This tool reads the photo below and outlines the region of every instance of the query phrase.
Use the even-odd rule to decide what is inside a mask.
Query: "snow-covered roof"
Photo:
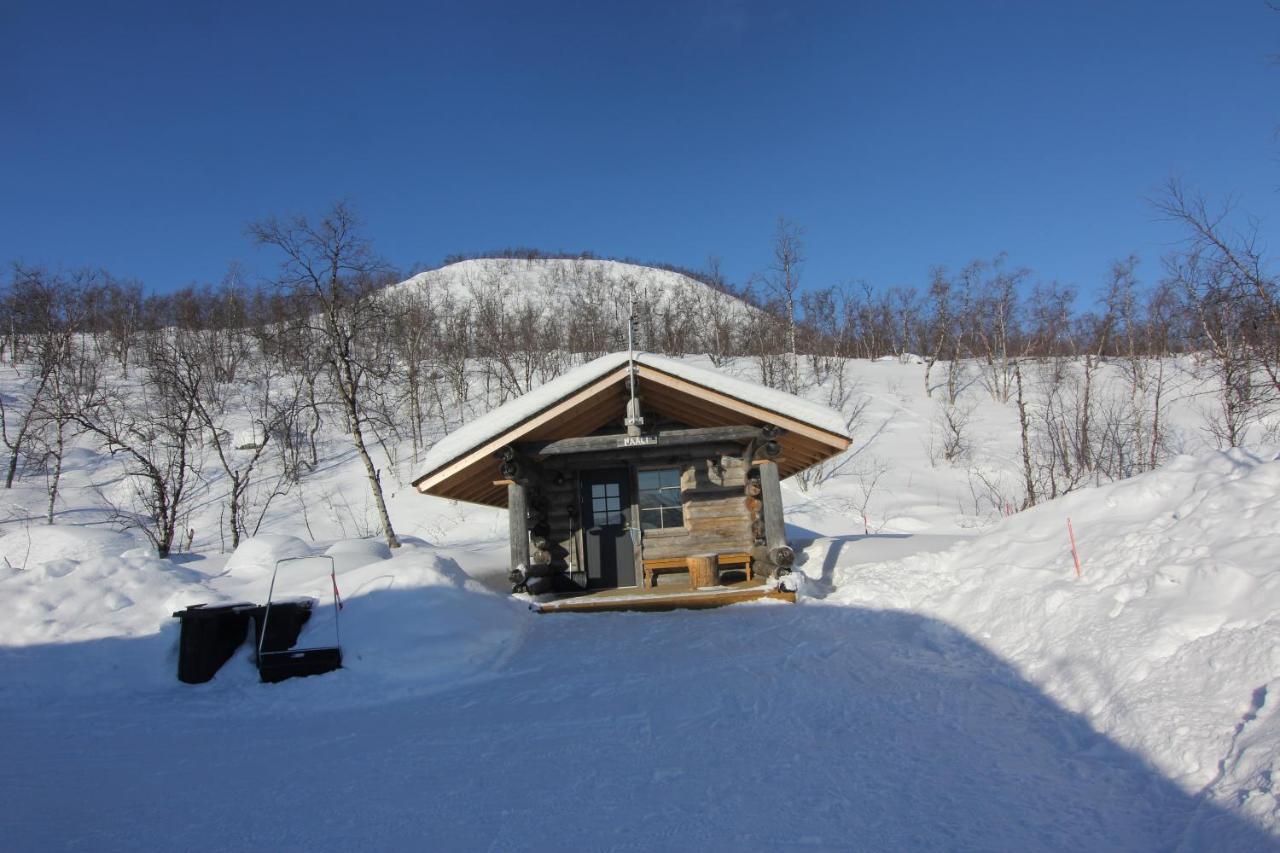
[[[630,355],[624,351],[609,354],[582,365],[464,425],[438,442],[429,452],[424,462],[422,475],[414,482],[421,488],[424,481],[481,447],[536,417],[571,396],[626,366]],[[844,418],[831,409],[800,397],[683,361],[650,353],[636,353],[635,358],[638,365],[758,409],[777,415],[779,421],[804,424],[829,436],[834,444],[843,447],[849,440]]]

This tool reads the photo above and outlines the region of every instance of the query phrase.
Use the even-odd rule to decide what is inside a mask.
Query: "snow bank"
[[[1005,520],[989,533],[944,551],[871,566],[840,562],[830,602],[910,610],[945,619],[1011,662],[1062,705],[1087,717],[1100,730],[1140,752],[1186,789],[1233,805],[1273,830],[1280,828],[1280,809],[1269,781],[1280,766],[1280,570],[1280,461],[1239,450],[1198,457],[1179,457],[1155,472],[1074,494]],[[1071,517],[1084,567],[1077,580],[1066,530]]]
[[[0,703],[43,703],[62,697],[124,689],[133,692],[156,689],[174,680],[176,631],[171,628],[171,612],[196,601],[217,600],[218,596],[203,585],[203,575],[154,556],[128,536],[103,531],[66,528],[32,529],[32,547],[26,569],[0,567],[0,602],[5,610],[0,622]],[[25,552],[25,532],[0,537],[0,549],[10,556],[20,540]]]
[[[277,562],[282,559],[312,556],[313,548],[300,538],[285,534],[261,534],[254,537],[243,540],[226,562],[226,569],[229,573],[243,577],[252,577],[262,575],[269,577]]]
[[[324,551],[325,555],[333,557],[336,571],[343,572],[372,563],[392,558],[391,550],[383,541],[366,539],[339,540]]]
[[[454,560],[429,547],[404,547],[388,559],[376,559],[351,568],[338,568],[336,580],[343,602],[336,626],[328,560],[301,561],[281,570],[275,590],[280,597],[306,596],[318,602],[298,641],[297,647],[342,645],[343,669],[321,676],[262,686],[258,681],[250,644],[245,644],[208,685],[194,688],[173,681],[173,689],[196,702],[227,703],[226,691],[234,692],[236,705],[277,709],[317,706],[326,708],[380,705],[399,697],[431,693],[482,677],[514,651],[531,614],[510,596],[494,594],[466,574]]]
[[[424,459],[421,476],[425,477],[495,437],[533,417],[566,397],[628,363],[629,355],[626,351],[606,355],[573,369],[551,381],[475,419],[437,442]],[[806,422],[836,435],[849,437],[843,415],[817,403],[718,371],[694,366],[680,360],[648,353],[636,353],[637,362],[685,380],[783,415]]]
[[[62,561],[81,561],[106,554],[119,554],[143,544],[125,534],[112,530],[56,525],[38,525],[0,535],[0,564],[19,569],[24,567],[31,568],[44,564]]]
[[[393,558],[384,544],[366,540],[344,540],[329,547],[344,602],[340,625],[345,669],[332,675],[274,686],[259,685],[248,641],[207,686],[183,685],[176,678],[179,624],[172,614],[192,604],[242,600],[264,603],[273,561],[285,556],[308,555],[309,547],[297,537],[276,534],[247,540],[227,562],[229,571],[213,577],[154,557],[125,535],[65,529],[34,535],[27,569],[0,567],[0,597],[6,612],[0,623],[0,706],[113,694],[181,696],[214,708],[227,702],[225,691],[235,691],[237,704],[289,705],[321,699],[328,705],[379,704],[396,695],[437,691],[484,673],[513,649],[530,614],[509,596],[493,594],[465,573],[453,559],[425,546],[401,548]],[[299,645],[332,645],[336,639],[328,559],[286,562],[276,580],[276,599],[306,595],[320,602],[299,640]],[[19,533],[0,538],[0,547],[18,547],[12,541]]]
[[[491,593],[466,575],[454,560],[427,549],[417,549],[388,560],[365,565],[338,576],[344,599],[340,625],[344,648],[344,680],[365,685],[376,682],[384,686],[377,696],[364,695],[367,701],[384,701],[388,691],[419,692],[447,687],[487,669],[513,649],[524,624],[531,618],[526,608],[508,596]],[[300,642],[322,642],[331,629],[332,606],[319,608]],[[362,689],[352,694],[353,684],[340,687],[353,702],[363,694]]]

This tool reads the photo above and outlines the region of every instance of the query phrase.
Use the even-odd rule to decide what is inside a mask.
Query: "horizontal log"
[[[554,588],[554,581],[552,577],[531,577],[527,582],[527,590],[530,594],[537,595],[547,592],[551,592]]]
[[[684,447],[646,447],[618,449],[555,457],[563,467],[577,471],[606,467],[614,467],[627,463],[659,465],[663,464],[678,465],[721,455],[727,450],[732,451],[738,446],[719,443]]]
[[[688,522],[686,538],[696,540],[702,537],[721,538],[727,536],[750,537],[751,521],[745,516],[738,516],[728,517],[716,516],[707,518],[693,519]]]
[[[533,564],[525,567],[525,573],[528,578],[536,578],[549,577],[564,572],[567,568],[567,564],[561,561],[555,561],[545,564]]]
[[[745,426],[730,426],[690,429],[664,430],[654,434],[638,436],[619,434],[570,438],[539,444],[521,444],[522,451],[542,457],[570,455],[595,452],[610,452],[624,449],[684,447],[715,442],[731,442],[746,441],[761,436],[760,428]]]
[[[707,499],[742,498],[744,494],[743,487],[739,484],[727,486],[706,485],[682,489],[681,494],[682,500],[686,501]]]
[[[709,499],[689,501],[683,505],[685,519],[695,519],[721,517],[734,517],[749,521],[751,514],[745,498],[740,496],[718,499]]]
[[[566,530],[577,526],[577,516],[568,512],[567,510],[553,510],[546,515],[546,522],[552,530]]]
[[[707,551],[722,552],[740,551],[743,547],[742,539],[732,538],[727,538],[722,540],[705,542],[695,548],[683,547],[665,543],[661,547],[645,548],[642,558],[646,560],[655,559],[661,559],[687,556],[690,552],[703,552]]]
[[[752,546],[752,539],[749,529],[744,525],[727,524],[681,536],[649,537],[642,539],[643,559],[654,559],[685,556],[694,553],[719,552],[743,552]]]

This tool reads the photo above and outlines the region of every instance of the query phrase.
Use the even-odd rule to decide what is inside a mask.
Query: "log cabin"
[[[795,598],[782,581],[794,565],[795,553],[786,538],[780,481],[846,451],[851,441],[842,415],[815,403],[714,370],[647,353],[618,352],[598,358],[466,424],[434,445],[414,486],[427,495],[508,509],[511,577],[514,592],[530,593],[538,610],[661,609],[714,606],[761,597]]]

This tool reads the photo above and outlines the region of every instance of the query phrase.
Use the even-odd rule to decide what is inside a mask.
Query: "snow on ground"
[[[0,849],[483,849],[1256,850],[1280,849],[1280,819],[1271,782],[1279,764],[1276,553],[1280,467],[1273,454],[1204,451],[1191,397],[1167,413],[1178,444],[1192,451],[1151,474],[1093,489],[999,521],[998,496],[981,492],[974,469],[994,483],[1015,464],[1015,418],[1009,405],[975,403],[968,457],[953,465],[928,459],[937,402],[923,396],[922,364],[852,362],[848,379],[868,405],[854,431],[854,457],[824,483],[784,482],[789,528],[806,580],[800,605],[757,603],[708,612],[536,616],[505,592],[506,513],[422,496],[406,484],[421,468],[404,453],[387,498],[405,546],[391,553],[375,540],[361,468],[339,435],[320,435],[321,465],[300,489],[274,503],[261,535],[224,554],[216,472],[201,481],[194,551],[158,561],[140,540],[109,530],[112,513],[96,497],[121,486],[108,457],[85,446],[68,455],[58,527],[42,526],[43,482],[24,476],[1,506],[0,617]],[[302,642],[333,642],[328,554],[345,602],[339,621],[346,665],[341,672],[274,685],[258,684],[247,644],[208,685],[176,682],[177,609],[201,601],[263,600],[277,558],[314,557],[282,564],[275,594],[319,601]],[[1077,581],[1065,537],[1071,516],[1084,562]],[[750,381],[750,362],[728,368]]]
[[[1068,496],[1007,519],[985,535],[943,551],[868,566],[842,555],[831,561],[813,553],[813,562],[834,563],[834,591],[824,600],[842,605],[888,607],[935,618],[954,626],[1007,661],[1059,703],[1143,755],[1186,790],[1198,791],[1207,800],[1227,802],[1274,829],[1280,826],[1280,810],[1271,777],[1280,767],[1280,580],[1280,463],[1275,455],[1235,450],[1206,456],[1176,458],[1158,471]],[[1077,579],[1069,545],[1068,518],[1073,525],[1082,559],[1082,575]]]

